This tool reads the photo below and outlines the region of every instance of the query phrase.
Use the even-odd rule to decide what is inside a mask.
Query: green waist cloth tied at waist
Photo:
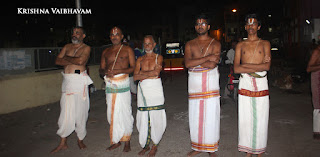
[[[256,73],[246,73],[249,75],[256,78],[263,78],[267,76],[267,72],[266,74],[262,76]],[[241,73],[241,77],[244,77],[242,75]]]
[[[164,105],[160,105],[156,106],[144,107],[138,107],[138,110],[141,111],[147,111],[156,110],[160,110],[164,109]]]
[[[126,92],[130,90],[130,87],[120,88],[114,88],[106,87],[105,92],[108,93],[122,93]]]

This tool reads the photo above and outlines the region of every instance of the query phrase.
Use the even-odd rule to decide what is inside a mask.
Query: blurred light
[[[243,40],[247,40],[247,38],[243,38]]]
[[[232,12],[234,12],[234,13],[238,11],[235,9],[233,9]]]
[[[169,68],[164,68],[165,71],[171,71],[180,70],[184,70],[184,68],[182,67],[171,67],[173,68],[167,67]]]
[[[272,32],[272,28],[270,26],[268,29],[269,32]]]
[[[277,48],[271,48],[272,51],[277,51],[279,49]]]
[[[53,28],[50,28],[50,32],[53,32]]]
[[[306,23],[309,24],[310,24],[310,22],[307,18]]]
[[[49,50],[49,54],[50,53],[53,51]]]
[[[270,14],[267,16],[270,18],[273,16]]]

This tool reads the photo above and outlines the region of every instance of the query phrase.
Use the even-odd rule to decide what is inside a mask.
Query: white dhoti
[[[189,70],[188,88],[189,96],[189,119],[190,135],[191,139],[192,149],[196,151],[207,152],[214,152],[218,150],[218,146],[220,135],[220,109],[219,76],[218,67],[211,69],[198,67]]]
[[[312,97],[314,110],[313,113],[313,133],[316,134],[320,135],[320,71],[316,71],[311,73],[311,81]]]
[[[133,122],[134,120],[132,114],[131,102],[130,85],[129,76],[126,74],[119,74],[111,78],[104,77],[105,82],[106,86],[105,93],[106,91],[107,114],[107,119],[110,126],[110,133],[109,131],[111,143],[112,144],[118,143],[120,141],[130,141],[131,136],[133,129]]]
[[[86,71],[79,74],[68,74],[62,73],[63,77],[62,88],[62,94],[60,102],[61,110],[58,122],[59,128],[57,133],[60,137],[64,138],[70,135],[74,130],[77,134],[79,140],[83,140],[86,135],[86,124],[88,116],[89,107],[89,103],[88,86],[93,83],[89,76],[87,75]]]
[[[139,82],[138,87],[137,103],[138,109],[136,118],[137,122],[136,126],[139,132],[139,142],[142,148],[147,148],[152,140],[154,145],[158,145],[165,131],[166,127],[166,115],[164,107],[164,97],[162,83],[160,78],[155,79],[147,79]]]
[[[244,152],[255,154],[260,154],[265,152],[267,143],[268,128],[269,110],[269,100],[268,81],[266,76],[267,72],[265,71],[263,72],[258,72],[250,74],[243,73],[240,78],[239,87],[239,95],[238,99],[239,103],[239,135],[238,139],[239,141],[238,146],[238,150]]]

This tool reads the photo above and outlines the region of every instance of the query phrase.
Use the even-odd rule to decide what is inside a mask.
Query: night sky
[[[245,14],[251,12],[269,12],[281,8],[281,0],[276,1],[272,0],[265,3],[261,0],[225,0],[221,1],[211,0],[191,0],[175,1],[171,0],[147,1],[105,1],[81,0],[82,8],[86,8],[91,9],[92,15],[83,15],[83,24],[90,34],[94,34],[98,40],[105,40],[109,31],[112,26],[117,25],[123,28],[125,33],[140,32],[144,34],[150,34],[152,25],[166,25],[170,24],[177,29],[177,22],[180,14],[185,14],[193,16],[200,13],[208,13],[213,19],[212,28],[219,28],[223,27],[223,14],[224,10],[234,8],[239,8],[239,14]],[[66,31],[75,25],[76,15],[17,15],[17,8],[75,8],[75,0],[36,0],[32,1],[20,0],[13,0],[8,3],[2,5],[0,16],[2,20],[1,31],[2,36],[0,40],[14,40],[27,37],[20,37],[23,35],[33,39],[29,42],[45,39],[49,36],[61,38],[65,38],[61,32],[54,35],[50,34],[49,29],[62,30]],[[29,46],[28,43],[23,45]]]

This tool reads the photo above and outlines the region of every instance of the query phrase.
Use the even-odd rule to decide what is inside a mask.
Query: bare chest
[[[154,70],[156,64],[155,57],[149,57],[151,58],[146,58],[141,60],[140,65],[141,63],[140,67],[141,65],[141,70],[144,71]]]
[[[111,50],[107,51],[107,52],[105,56],[106,60],[108,63],[116,61],[118,62],[122,62],[126,60],[128,60],[128,53],[127,55],[126,51],[122,50],[121,51],[115,50]]]
[[[254,45],[250,45],[249,47],[248,45],[241,48],[241,61],[245,63],[251,63],[258,64],[262,63],[265,56],[265,53],[262,45],[258,46]]]

